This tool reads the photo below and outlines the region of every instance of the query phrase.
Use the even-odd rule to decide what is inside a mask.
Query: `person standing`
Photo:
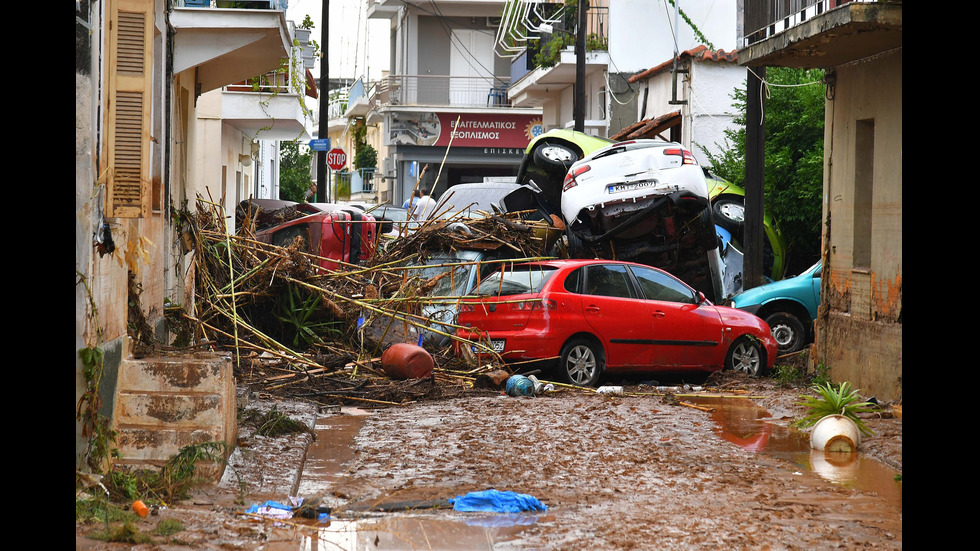
[[[431,215],[435,208],[435,200],[430,197],[430,191],[428,187],[423,187],[420,191],[421,195],[411,212],[411,216],[415,221],[423,222]]]
[[[412,196],[404,202],[402,207],[410,212],[412,211],[415,204],[422,194],[420,189],[416,188],[413,192]]]

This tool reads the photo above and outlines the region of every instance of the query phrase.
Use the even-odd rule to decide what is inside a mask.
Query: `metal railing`
[[[375,98],[380,104],[397,105],[445,105],[475,107],[510,107],[506,94],[509,78],[484,76],[436,76],[396,75],[389,76],[377,83]]]
[[[764,40],[826,12],[850,2],[874,2],[878,0],[744,0],[744,27],[745,31],[744,46]]]
[[[289,71],[273,71],[268,73],[229,85],[224,88],[226,91],[245,92],[253,92],[267,94],[277,93],[280,94],[287,94],[292,92],[289,86]]]

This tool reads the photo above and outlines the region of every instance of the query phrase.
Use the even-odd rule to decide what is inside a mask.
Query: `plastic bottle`
[[[138,500],[133,503],[132,509],[142,518],[146,518],[149,511],[147,507],[142,500]]]

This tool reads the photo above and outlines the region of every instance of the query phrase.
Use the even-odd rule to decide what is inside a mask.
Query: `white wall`
[[[609,49],[616,72],[636,72],[655,66],[673,57],[674,47],[673,28],[675,21],[674,11],[668,3],[657,0],[612,0],[609,9]],[[710,42],[714,49],[736,50],[736,2],[729,0],[675,0],[681,9]],[[679,18],[678,52],[690,49],[702,44],[684,18]]]

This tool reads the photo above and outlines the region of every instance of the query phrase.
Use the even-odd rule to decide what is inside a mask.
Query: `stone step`
[[[227,355],[198,354],[183,356],[150,357],[124,360],[120,366],[113,413],[114,427],[117,432],[117,445],[122,457],[114,462],[117,466],[141,467],[160,466],[186,446],[221,440],[226,443],[225,458],[234,448],[237,436],[237,411],[235,381],[230,359]]]

